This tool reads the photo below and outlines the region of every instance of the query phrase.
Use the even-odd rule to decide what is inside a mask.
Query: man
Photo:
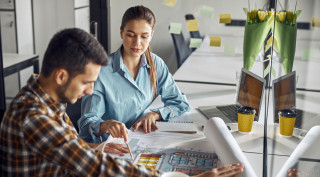
[[[40,75],[32,75],[28,81],[27,85],[17,94],[8,108],[1,123],[0,139],[1,165],[1,172],[0,176],[159,176],[159,171],[119,159],[115,159],[106,154],[93,149],[98,144],[89,144],[80,139],[77,133],[65,111],[67,102],[74,103],[85,94],[92,94],[94,83],[97,79],[101,66],[105,66],[108,62],[107,55],[104,51],[103,47],[89,34],[79,29],[66,29],[57,33],[50,42],[43,59],[42,68]],[[218,175],[216,174],[232,175],[237,174],[243,170],[243,167],[239,165],[232,165],[209,171],[201,175]],[[104,152],[117,153],[128,153],[127,149],[117,144],[108,144]]]

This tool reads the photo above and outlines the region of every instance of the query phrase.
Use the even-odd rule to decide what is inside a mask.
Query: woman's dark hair
[[[152,11],[148,8],[141,5],[137,6],[135,6],[128,9],[126,11],[123,16],[121,24],[121,28],[123,31],[125,27],[128,22],[132,20],[146,20],[147,22],[152,28],[153,30],[155,23],[155,17]],[[154,62],[153,62],[151,54],[151,46],[149,45],[145,53],[148,65],[150,66],[149,72],[150,76],[151,83],[153,87],[154,91],[155,96],[156,94],[157,87],[158,83],[157,78],[157,73]]]
[[[104,66],[108,64],[108,57],[104,49],[98,41],[90,34],[80,29],[76,28],[62,30],[54,35],[54,36],[49,43],[48,47],[45,53],[42,65],[41,73],[44,77],[48,77],[52,73],[54,69],[63,68],[67,70],[71,79],[77,75],[85,72],[85,66],[90,62],[100,65]]]

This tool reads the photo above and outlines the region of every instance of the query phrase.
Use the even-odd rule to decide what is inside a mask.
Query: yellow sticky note
[[[320,27],[320,18],[314,17],[312,19],[312,27]]]
[[[198,20],[194,19],[190,20],[187,20],[187,30],[190,31],[198,31],[199,29],[198,24]]]
[[[235,54],[235,45],[231,44],[225,44],[224,47],[224,53],[225,55],[234,56]]]
[[[219,23],[227,23],[225,24],[231,23],[231,14],[220,14],[220,19]]]
[[[180,34],[181,32],[182,24],[180,23],[176,23],[172,22],[171,24],[170,22],[170,28],[169,32],[173,34]]]
[[[217,36],[211,36],[210,39],[210,46],[220,47],[221,45],[221,37]]]
[[[192,38],[191,37],[190,42],[189,48],[199,48],[201,46],[202,40],[203,39],[196,38]]]
[[[165,5],[170,7],[174,7],[176,3],[176,0],[164,0],[163,3]]]

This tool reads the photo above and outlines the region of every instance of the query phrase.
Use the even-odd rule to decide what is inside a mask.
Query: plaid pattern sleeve
[[[13,101],[9,107],[1,124],[0,141],[1,160],[2,160],[0,176],[127,176],[132,177],[155,176],[160,176],[157,170],[151,169],[126,161],[114,158],[90,148],[88,144],[79,138],[70,120],[65,112],[65,105],[56,102],[41,90],[32,77],[28,82],[28,84]]]

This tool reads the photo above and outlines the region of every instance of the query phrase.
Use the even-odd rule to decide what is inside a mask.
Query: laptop
[[[253,120],[258,121],[261,108],[263,95],[266,83],[265,79],[243,68],[242,67],[241,74],[239,84],[237,91],[237,98],[235,104],[225,105],[205,106],[201,106],[197,108],[202,114],[208,118],[215,117],[219,117],[224,120],[225,123],[237,123],[237,109],[241,106],[249,106],[254,108],[257,111]]]
[[[312,122],[310,122],[317,114],[301,110],[296,108],[296,72],[294,71],[273,80],[272,84],[273,96],[273,107],[274,123],[279,123],[279,119],[278,112],[283,109],[295,109],[296,111],[296,118],[295,127],[298,128],[305,128],[307,129],[312,128],[308,125],[309,123],[311,127],[315,124]]]

